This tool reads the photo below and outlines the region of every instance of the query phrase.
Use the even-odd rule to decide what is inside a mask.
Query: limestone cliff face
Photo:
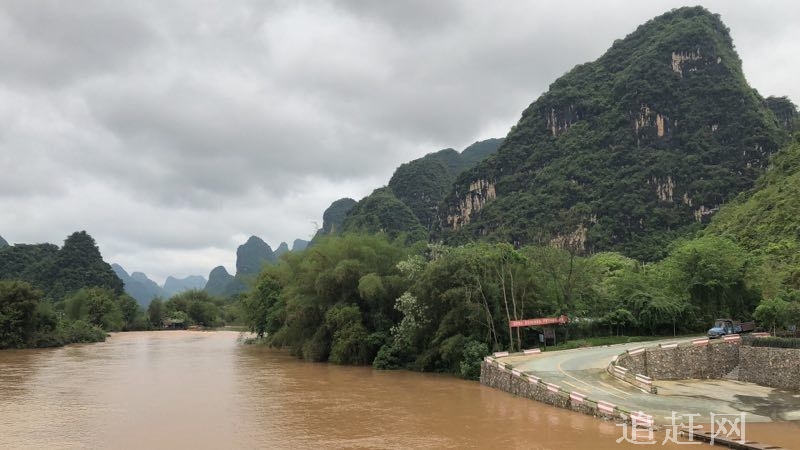
[[[668,138],[671,134],[673,128],[677,127],[677,121],[670,121],[667,116],[655,111],[648,105],[642,104],[637,115],[635,115],[633,127],[636,137],[637,146],[641,146],[641,136],[646,133],[654,134],[659,138]]]
[[[703,60],[701,54],[700,47],[695,50],[672,52],[672,71],[683,77],[685,71],[698,71],[697,62],[702,62]],[[721,63],[721,57],[717,57],[717,63]]]
[[[586,249],[587,234],[588,230],[582,223],[576,229],[571,232],[564,234],[556,234],[550,241],[551,246],[571,251],[582,251]]]
[[[454,229],[457,230],[464,225],[468,224],[472,215],[478,213],[489,202],[496,198],[495,183],[488,180],[477,180],[470,183],[468,187],[467,192],[460,197],[458,205],[453,209],[451,214],[447,216],[447,224]]]
[[[653,185],[656,193],[660,201],[665,202],[673,202],[673,193],[675,188],[675,184],[673,180],[671,175],[668,175],[665,180],[657,177],[653,177],[649,180],[649,184]]]
[[[581,112],[573,105],[563,106],[550,108],[549,112],[546,116],[546,126],[551,132],[554,137],[566,131],[581,118]]]

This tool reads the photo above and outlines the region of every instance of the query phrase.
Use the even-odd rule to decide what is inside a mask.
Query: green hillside
[[[408,242],[427,239],[427,233],[411,209],[394,195],[390,188],[378,188],[370,195],[357,203],[348,213],[342,227],[343,233],[384,233],[393,239],[403,235]]]
[[[796,135],[794,142],[775,155],[768,171],[757,183],[756,189],[751,193],[745,193],[720,210],[710,223],[705,233],[729,238],[758,257],[761,264],[761,279],[768,294],[773,294],[785,287],[800,289],[800,190],[800,135]]]
[[[123,284],[110,265],[104,261],[93,238],[84,231],[72,233],[65,241],[63,247],[59,248],[52,244],[18,244],[0,248],[0,280],[21,280],[29,283],[43,292],[45,299],[61,300],[80,289],[88,287],[100,287],[109,289],[117,295],[123,294]]]
[[[667,242],[700,229],[723,203],[751,188],[773,154],[786,142],[786,133],[762,97],[747,85],[728,30],[717,16],[700,7],[676,9],[647,22],[624,39],[616,41],[599,60],[577,66],[553,83],[548,91],[526,109],[495,155],[460,176],[447,198],[441,218],[444,239],[456,243],[479,237],[521,244],[534,242],[576,247],[585,252],[615,250],[646,261],[663,257]]]
[[[458,175],[491,155],[502,143],[504,139],[490,139],[476,142],[459,153],[453,149],[444,149],[403,164],[396,169],[387,186],[376,190],[369,196],[361,200],[356,206],[349,210],[342,231],[368,233],[387,232],[391,235],[403,233],[410,239],[424,240],[428,239],[430,232],[440,227],[439,219],[442,203]],[[406,209],[410,210],[411,216],[407,214]]]

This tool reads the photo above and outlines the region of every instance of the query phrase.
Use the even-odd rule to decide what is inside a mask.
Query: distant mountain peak
[[[135,299],[138,303],[144,307],[148,306],[151,300],[162,295],[161,287],[151,280],[142,272],[134,272],[129,275],[121,265],[115,263],[111,265],[112,269],[122,282],[125,293]]]
[[[310,242],[302,239],[294,239],[291,251],[293,252],[297,252],[302,251],[306,249],[309,243]]]
[[[204,290],[210,294],[216,296],[229,296],[246,290],[246,285],[239,279],[228,273],[224,266],[216,266],[210,273],[206,284]]]
[[[285,242],[281,242],[274,252],[274,256],[277,258],[281,255],[290,251],[287,243]]]
[[[244,244],[238,247],[237,252],[237,256],[236,267],[238,275],[251,275],[260,273],[264,264],[277,262],[277,259],[269,245],[260,238],[256,236],[251,236]]]
[[[200,290],[204,289],[207,282],[203,276],[191,275],[183,278],[179,278],[172,276],[168,276],[163,286],[164,295],[167,297],[171,297],[176,294],[190,290]]]

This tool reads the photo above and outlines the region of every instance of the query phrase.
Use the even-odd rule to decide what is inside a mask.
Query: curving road
[[[635,347],[656,345],[664,340],[543,353],[529,356],[513,356],[501,359],[521,372],[534,374],[546,382],[556,384],[569,391],[576,391],[587,395],[590,399],[606,401],[630,411],[642,411],[653,416],[658,424],[670,424],[672,412],[685,417],[684,424],[691,413],[695,423],[710,423],[711,414],[732,414],[747,413],[746,420],[751,422],[766,421],[800,420],[800,397],[784,391],[732,380],[701,380],[655,381],[659,395],[647,393],[632,385],[610,376],[605,370],[613,357]],[[685,338],[673,342],[687,341],[692,338]]]

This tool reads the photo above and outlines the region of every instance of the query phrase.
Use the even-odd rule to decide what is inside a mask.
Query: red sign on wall
[[[562,315],[556,318],[538,318],[519,320],[513,320],[508,323],[511,328],[521,327],[534,326],[540,326],[558,324],[565,324],[569,322],[567,315]]]

